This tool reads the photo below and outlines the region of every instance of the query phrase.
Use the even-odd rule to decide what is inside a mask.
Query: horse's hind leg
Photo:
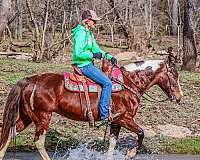
[[[112,123],[111,122],[110,131],[109,146],[108,150],[107,159],[108,160],[113,160],[113,156],[114,148],[115,148],[118,137],[121,127],[119,125]]]
[[[0,152],[0,160],[2,160],[9,145],[12,137],[15,138],[12,136],[16,136],[16,134],[20,132],[26,128],[31,122],[31,119],[27,116],[26,116],[22,113],[20,113],[18,120],[16,122],[14,132],[16,133],[11,134],[11,130],[8,137],[8,139],[5,146],[4,146]]]
[[[3,160],[3,158],[8,147],[10,143],[11,139],[11,134],[9,134],[8,139],[5,145],[0,151],[0,160]]]
[[[36,127],[35,140],[34,138],[35,144],[40,154],[43,159],[44,160],[50,160],[50,158],[47,153],[44,145],[47,131],[48,129],[51,117],[52,114],[50,113],[40,113],[36,115],[40,118],[40,122],[37,122],[35,123]]]

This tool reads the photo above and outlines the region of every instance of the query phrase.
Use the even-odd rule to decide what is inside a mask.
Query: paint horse
[[[64,81],[63,74],[49,73],[36,75],[19,80],[12,88],[8,96],[3,115],[3,124],[1,132],[0,147],[0,159],[2,160],[12,137],[19,133],[32,123],[34,123],[36,127],[34,142],[43,160],[51,160],[47,153],[44,146],[46,134],[47,134],[53,111],[54,112],[71,119],[79,121],[88,121],[88,119],[84,116],[86,108],[84,105],[80,106],[80,93],[73,92],[69,91],[64,88]],[[135,151],[140,149],[144,136],[143,129],[137,125],[133,118],[135,116],[139,106],[141,96],[150,88],[154,85],[158,85],[171,100],[175,100],[178,102],[181,100],[182,94],[179,82],[179,77],[173,58],[170,57],[165,60],[154,60],[142,61],[129,64],[122,67],[120,69],[122,73],[124,82],[123,83],[124,88],[121,91],[112,93],[112,103],[116,112],[120,112],[120,117],[111,123],[110,130],[110,142],[108,152],[108,159],[112,159],[112,156],[114,149],[121,127],[124,127],[138,135],[137,145],[132,148],[127,154],[127,159],[131,157]],[[95,121],[99,120],[98,107],[98,93],[89,93],[89,94],[92,111]]]

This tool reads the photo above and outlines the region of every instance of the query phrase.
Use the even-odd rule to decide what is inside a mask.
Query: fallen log
[[[17,52],[0,52],[0,58],[4,58],[19,59],[23,59],[28,60],[32,59],[33,55],[32,53]]]

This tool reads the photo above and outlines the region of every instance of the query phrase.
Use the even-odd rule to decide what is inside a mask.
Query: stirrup
[[[120,117],[121,113],[117,112],[119,113],[110,113],[109,117],[108,118],[109,121],[112,122],[116,120]]]
[[[92,112],[88,112],[87,116],[88,114],[89,123],[89,127],[93,128],[95,125],[94,118]]]

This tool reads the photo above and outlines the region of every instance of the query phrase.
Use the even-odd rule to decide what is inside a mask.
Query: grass
[[[40,73],[51,72],[60,72],[69,71],[70,69],[69,64],[61,64],[43,63],[38,63],[30,62],[22,60],[4,59],[0,59],[0,80],[4,82],[9,85],[15,84],[17,81],[18,80],[23,78],[29,76]]]
[[[166,152],[171,153],[189,154],[200,154],[200,138],[184,138],[186,139],[177,140],[169,141],[166,145],[166,149],[165,147]]]

